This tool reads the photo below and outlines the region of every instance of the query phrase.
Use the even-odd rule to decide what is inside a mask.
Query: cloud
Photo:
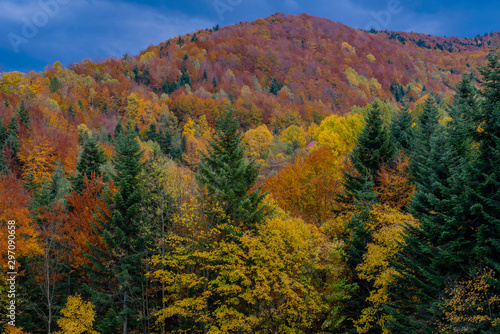
[[[0,19],[2,23],[9,22],[21,22],[21,17],[26,17],[31,15],[41,7],[35,2],[30,2],[26,3],[20,2],[13,2],[4,0],[0,2],[0,8],[3,8],[0,12]]]
[[[285,5],[288,10],[294,12],[298,10],[299,10],[300,7],[296,0],[285,0]]]
[[[10,22],[0,21],[0,31],[10,32],[25,39],[26,43],[18,44],[18,49],[32,57],[46,60],[48,64],[60,59],[65,65],[88,57],[92,59],[113,56],[121,56],[126,53],[133,55],[146,48],[151,44],[156,44],[175,36],[215,25],[213,20],[190,16],[179,12],[156,8],[145,5],[112,1],[94,1],[74,0],[62,5],[55,15],[50,16],[47,23],[37,28],[37,33],[27,39],[23,32],[23,21],[14,20]],[[23,4],[9,7],[17,14],[30,18],[34,12],[41,11],[40,7]],[[14,49],[5,34],[0,41],[0,47]]]

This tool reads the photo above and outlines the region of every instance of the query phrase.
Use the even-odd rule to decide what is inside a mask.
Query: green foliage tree
[[[399,114],[396,117],[391,124],[390,129],[391,134],[394,139],[398,149],[402,150],[407,153],[410,153],[411,145],[414,135],[413,122],[413,118],[410,112],[407,108],[403,108]]]
[[[446,131],[438,124],[438,112],[432,100],[427,101],[419,121],[412,159],[412,176],[417,186],[417,190],[410,204],[410,211],[421,222],[415,227],[407,226],[404,232],[405,245],[394,265],[397,271],[396,282],[392,287],[392,302],[386,307],[393,317],[388,326],[393,333],[433,333],[441,329],[473,333],[495,333],[499,327],[496,321],[499,311],[498,259],[500,255],[500,248],[494,240],[499,234],[500,199],[498,188],[500,177],[498,166],[499,153],[497,144],[500,131],[499,100],[500,92],[500,68],[497,55],[489,58],[489,64],[481,69],[483,79],[482,102],[476,100],[477,90],[465,76],[457,87],[457,94]],[[464,293],[472,296],[464,299]]]
[[[51,78],[49,86],[49,90],[51,93],[55,93],[56,92],[61,88],[61,84],[57,76],[55,76]]]
[[[353,203],[360,191],[365,188],[364,182],[370,181],[376,186],[378,183],[376,176],[383,164],[390,166],[393,163],[396,152],[396,148],[394,142],[386,128],[383,125],[379,102],[375,101],[367,118],[366,125],[359,137],[355,147],[352,152],[350,158],[354,171],[344,173],[344,182],[345,194],[341,196],[341,201],[349,203]]]
[[[257,223],[265,217],[267,211],[263,204],[264,195],[260,193],[261,186],[248,194],[249,190],[253,187],[258,178],[259,168],[253,161],[247,162],[245,158],[245,149],[242,143],[243,135],[239,132],[239,127],[232,108],[228,106],[216,129],[216,134],[209,143],[210,147],[208,154],[203,154],[203,158],[199,164],[199,172],[197,176],[197,181],[201,187],[206,187],[208,194],[208,201],[213,204],[218,203],[222,206],[224,211],[233,223],[245,229],[253,229]]]
[[[182,73],[180,78],[178,82],[178,87],[181,87],[187,84],[190,86],[192,86],[191,79],[185,65],[184,65],[182,69]]]
[[[142,169],[140,145],[135,138],[136,134],[129,122],[123,134],[119,133],[116,142],[116,156],[114,160],[114,167],[116,172],[113,176],[113,180],[118,189],[113,198],[114,208],[109,224],[100,224],[98,231],[102,236],[106,245],[106,249],[99,249],[91,245],[93,254],[89,254],[94,267],[93,273],[94,291],[90,291],[93,295],[97,307],[102,311],[101,315],[106,314],[106,318],[101,318],[96,325],[97,329],[104,333],[116,333],[118,324],[122,324],[123,334],[133,329],[143,328],[141,324],[143,310],[142,306],[143,294],[142,288],[144,279],[142,264],[148,253],[145,240],[142,236],[140,219],[139,214],[142,197],[140,185],[140,180]]]
[[[29,113],[24,103],[24,101],[22,101],[20,106],[17,111],[19,122],[19,126],[27,129],[29,126],[31,122]]]
[[[106,158],[103,151],[98,147],[96,139],[90,138],[85,142],[81,156],[78,162],[76,170],[77,170],[76,174],[71,178],[71,182],[74,190],[80,193],[84,184],[84,176],[90,177],[91,173],[94,172],[97,178],[102,175],[100,168],[106,161]]]

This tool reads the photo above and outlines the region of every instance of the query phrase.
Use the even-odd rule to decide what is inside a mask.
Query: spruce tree
[[[396,149],[394,142],[386,128],[383,127],[383,122],[379,103],[375,101],[368,116],[366,125],[359,137],[355,147],[352,152],[350,158],[354,171],[350,173],[345,171],[344,176],[344,182],[345,194],[340,196],[341,201],[348,203],[354,203],[355,198],[357,198],[357,193],[364,189],[366,181],[371,181],[375,185],[379,184],[376,177],[379,170],[384,164],[391,165],[395,157]]]
[[[20,106],[17,112],[18,114],[19,122],[19,126],[27,129],[31,123],[29,113],[24,103],[24,101],[22,101]]]
[[[199,169],[197,180],[200,186],[207,188],[209,205],[221,204],[226,215],[231,219],[232,223],[243,229],[254,229],[256,224],[265,217],[267,210],[263,205],[264,194],[260,194],[261,186],[249,194],[249,190],[256,184],[259,172],[259,166],[252,161],[246,161],[244,149],[242,142],[243,137],[239,129],[239,125],[233,110],[228,106],[216,129],[216,134],[210,142],[210,148],[208,153],[203,155],[203,159],[199,162]]]
[[[70,179],[74,190],[81,194],[84,183],[84,178],[85,174],[89,179],[91,177],[91,173],[95,173],[96,178],[102,175],[100,168],[106,161],[106,158],[103,151],[98,147],[96,139],[90,138],[85,142],[82,154],[76,168],[77,174]]]
[[[392,288],[392,301],[386,308],[393,317],[388,326],[392,333],[436,333],[440,327],[446,329],[451,321],[445,312],[450,292],[458,283],[468,279],[475,268],[472,263],[479,263],[485,259],[471,260],[477,238],[473,222],[467,218],[467,210],[475,205],[471,201],[473,196],[467,194],[468,184],[472,179],[469,166],[476,164],[473,154],[473,145],[463,144],[470,143],[467,137],[471,134],[469,121],[471,114],[479,114],[478,105],[474,97],[476,92],[465,78],[458,86],[458,92],[451,115],[452,119],[446,130],[438,123],[438,112],[432,100],[428,100],[418,120],[418,126],[411,159],[411,174],[417,188],[408,210],[420,221],[417,227],[405,227],[403,248],[393,266],[398,273]]]
[[[459,213],[465,216],[468,223],[474,239],[474,246],[470,253],[471,261],[476,269],[483,272],[492,271],[487,275],[488,293],[492,296],[500,296],[500,173],[500,56],[497,50],[493,50],[486,65],[480,68],[482,88],[480,94],[482,98],[479,110],[471,115],[475,131],[472,131],[472,136],[477,148],[476,154],[472,157],[470,171],[461,180],[466,183],[466,191],[461,197],[457,198],[461,202]],[[488,310],[489,321],[485,321],[476,329],[486,333],[500,333],[500,324],[497,320],[500,316],[500,302],[491,300],[491,302],[485,301],[481,306]]]
[[[397,148],[404,151],[405,153],[409,154],[410,152],[412,140],[414,136],[413,122],[413,118],[410,112],[407,108],[403,108],[391,124],[390,129],[391,134],[395,141]]]
[[[0,119],[0,174],[7,171],[8,169],[7,163],[6,159],[4,155],[4,146],[6,141],[8,137],[8,132],[2,121]]]
[[[93,272],[95,285],[94,299],[96,303],[108,316],[96,326],[104,333],[116,333],[116,324],[121,324],[123,333],[127,333],[131,329],[136,330],[140,328],[142,316],[142,303],[144,274],[141,265],[147,254],[146,243],[141,233],[140,216],[141,191],[139,186],[142,169],[140,145],[135,138],[136,134],[129,122],[124,133],[119,133],[116,142],[116,156],[114,163],[116,173],[113,177],[114,182],[118,189],[113,198],[114,208],[110,222],[106,224],[101,224],[97,231],[102,235],[107,249],[91,248],[94,254],[89,256],[92,260],[95,269]]]
[[[184,65],[182,69],[182,73],[180,78],[178,82],[178,86],[181,87],[186,85],[187,84],[190,86],[192,86],[191,78],[190,78],[189,74],[185,65]]]

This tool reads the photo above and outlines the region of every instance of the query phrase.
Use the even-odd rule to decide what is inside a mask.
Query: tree
[[[89,138],[85,143],[82,154],[79,161],[77,165],[77,171],[76,175],[71,178],[73,189],[80,194],[84,185],[84,180],[83,180],[85,176],[90,177],[93,172],[96,178],[100,177],[102,174],[100,168],[106,161],[106,158],[103,151],[98,147],[96,139]]]
[[[26,129],[28,128],[31,122],[29,113],[24,103],[24,101],[22,101],[20,106],[17,112],[19,121],[19,125],[20,127],[24,127]]]
[[[191,79],[185,65],[184,65],[182,69],[182,73],[180,78],[178,82],[178,86],[181,87],[182,87],[187,84],[187,85],[192,86]]]
[[[90,302],[86,302],[82,300],[80,295],[68,296],[66,306],[60,311],[63,317],[57,320],[57,323],[62,331],[53,332],[56,334],[97,334],[100,333],[94,330],[93,325],[95,318],[95,314],[94,305]]]
[[[233,108],[229,107],[221,118],[216,129],[216,134],[209,143],[210,147],[207,154],[203,154],[203,158],[199,165],[199,172],[197,176],[197,181],[201,187],[206,187],[208,196],[207,200],[214,205],[218,203],[222,206],[225,213],[232,222],[245,229],[254,229],[256,224],[264,218],[267,211],[263,203],[264,195],[260,194],[260,187],[249,193],[250,189],[254,186],[258,176],[259,166],[255,165],[253,161],[245,162],[245,150],[241,142],[243,137],[238,128],[238,123],[234,116]]]
[[[384,165],[390,166],[394,161],[396,151],[394,142],[386,128],[382,126],[383,121],[381,115],[379,103],[376,101],[372,104],[372,108],[367,118],[365,127],[359,136],[355,146],[350,156],[350,160],[353,166],[353,171],[344,173],[344,182],[345,194],[340,196],[341,200],[347,203],[353,203],[359,192],[365,187],[363,183],[368,181],[373,183],[374,186],[378,186],[379,182],[376,178],[377,174]]]
[[[106,245],[105,249],[101,250],[96,247],[91,247],[93,255],[92,260],[94,267],[94,281],[96,285],[96,291],[93,291],[96,304],[102,310],[107,312],[107,317],[97,324],[97,328],[105,333],[115,332],[117,324],[122,324],[123,333],[126,334],[130,328],[139,328],[141,319],[143,293],[142,288],[142,282],[144,278],[141,265],[147,254],[146,243],[142,236],[139,216],[141,199],[140,178],[142,170],[140,145],[135,138],[136,134],[129,122],[124,133],[119,133],[116,143],[116,156],[114,160],[115,173],[112,179],[119,190],[114,195],[113,202],[115,206],[109,224],[102,224],[98,229],[103,238]]]
[[[57,76],[53,76],[50,81],[49,88],[50,92],[53,93],[57,92],[61,87],[61,84]]]
[[[245,149],[249,157],[253,159],[259,159],[269,153],[270,148],[273,140],[273,137],[266,125],[262,125],[256,128],[248,130],[243,137],[243,141],[246,145]]]
[[[451,121],[447,132],[439,123],[439,115],[433,99],[429,98],[424,105],[423,112],[419,115],[410,166],[411,176],[416,185],[416,191],[410,203],[409,212],[420,221],[416,226],[406,226],[403,232],[404,245],[392,265],[396,271],[392,288],[392,297],[385,309],[392,315],[387,327],[392,331],[410,333],[435,332],[438,324],[444,322],[444,301],[451,282],[458,282],[468,275],[475,261],[469,261],[474,247],[476,233],[461,211],[462,202],[467,202],[467,208],[471,207],[467,193],[468,173],[469,167],[468,154],[461,156],[456,141],[462,132],[460,127],[455,127],[458,121]],[[464,117],[460,112],[451,112],[452,117]],[[456,101],[455,106],[463,105],[463,101]],[[466,137],[462,137],[460,141],[467,141]]]
[[[295,125],[291,125],[281,133],[281,138],[282,142],[286,142],[291,143],[297,142],[299,147],[302,148],[306,145],[306,141],[303,129]]]
[[[398,148],[402,150],[407,153],[410,152],[412,140],[414,136],[413,118],[410,112],[407,108],[404,108],[396,117],[391,124],[390,129],[391,134],[395,141]]]
[[[271,81],[271,84],[269,88],[269,92],[277,96],[282,87],[282,84],[279,83],[276,78],[273,77]]]

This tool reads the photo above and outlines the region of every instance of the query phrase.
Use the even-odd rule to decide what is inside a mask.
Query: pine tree
[[[106,312],[108,317],[95,326],[103,333],[116,333],[116,324],[122,324],[123,333],[127,333],[129,329],[136,329],[140,327],[143,293],[142,289],[144,277],[141,265],[147,254],[146,243],[142,236],[139,213],[141,200],[140,177],[142,170],[140,145],[135,138],[136,134],[129,122],[124,133],[119,134],[116,143],[116,156],[114,163],[116,173],[112,178],[119,190],[113,197],[114,207],[110,223],[102,224],[98,232],[102,235],[106,245],[106,250],[101,250],[91,246],[94,255],[90,256],[95,268],[93,281],[96,282],[95,292],[89,291],[93,293],[96,305]]]
[[[30,124],[30,118],[29,113],[24,103],[24,101],[22,101],[20,106],[17,112],[18,114],[19,122],[19,126],[21,127],[28,128]]]
[[[187,84],[190,86],[192,86],[191,79],[187,70],[186,66],[184,65],[182,69],[182,73],[180,78],[178,82],[178,86],[181,87]]]
[[[481,76],[482,89],[480,94],[482,98],[480,105],[479,112],[474,112],[471,116],[475,131],[472,132],[472,137],[477,148],[476,154],[472,157],[470,170],[460,181],[466,182],[465,193],[457,199],[461,202],[459,213],[465,216],[472,232],[472,236],[475,242],[470,254],[471,260],[480,271],[491,270],[486,280],[489,286],[488,292],[492,295],[500,296],[500,160],[500,56],[496,48],[488,58],[487,64],[479,69]],[[500,324],[497,320],[500,316],[500,302],[487,302],[481,306],[487,307],[489,319],[477,328],[485,333],[495,333],[500,331]]]
[[[383,164],[392,165],[396,152],[396,148],[394,142],[386,128],[383,127],[383,122],[379,103],[375,101],[368,116],[366,125],[359,137],[355,147],[351,154],[350,159],[355,171],[351,173],[344,173],[344,182],[345,194],[340,196],[341,201],[347,203],[354,203],[357,193],[363,189],[365,181],[372,181],[374,185],[377,185],[376,176]]]
[[[172,150],[172,135],[170,131],[170,129],[165,129],[164,133],[162,135],[161,131],[158,137],[158,142],[162,151],[165,155],[170,155]]]
[[[425,164],[425,160],[430,149],[430,139],[439,126],[439,111],[433,97],[429,97],[425,102],[422,113],[419,116],[417,120],[417,130],[414,137],[412,148],[411,164],[409,169],[413,181],[418,182],[417,176],[419,172],[418,170],[421,165]]]
[[[8,137],[8,132],[2,121],[0,119],[0,174],[7,171],[8,169],[7,162],[4,155],[4,146],[6,141]]]
[[[49,87],[50,93],[54,93],[58,91],[61,87],[61,85],[59,79],[55,76],[50,80],[50,84]]]
[[[239,126],[232,109],[229,107],[221,119],[216,129],[217,135],[212,138],[208,154],[204,154],[199,164],[199,169],[197,180],[200,186],[207,188],[209,204],[213,206],[217,203],[223,204],[223,210],[233,223],[244,229],[254,229],[256,224],[266,216],[267,210],[263,205],[264,195],[260,194],[261,187],[248,194],[248,192],[255,184],[258,178],[259,168],[253,161],[247,162],[245,158],[244,146],[242,144],[242,134],[238,131]]]
[[[367,300],[373,287],[373,283],[359,277],[357,269],[358,265],[363,262],[363,257],[367,250],[367,245],[373,241],[372,235],[374,231],[366,225],[370,222],[370,212],[376,202],[376,194],[373,188],[373,183],[366,175],[361,183],[362,187],[356,194],[352,216],[346,223],[345,229],[347,232],[340,236],[345,244],[345,262],[350,274],[349,281],[352,290],[349,299],[346,303],[345,309],[345,313],[348,319],[347,325],[349,333],[357,333],[353,325],[350,320],[360,317],[360,310],[364,309],[370,306]]]
[[[159,135],[156,128],[156,124],[150,124],[149,130],[145,133],[145,140],[150,140],[158,142],[160,141],[159,139]]]
[[[396,118],[391,124],[390,130],[391,134],[395,141],[398,149],[402,150],[407,153],[410,153],[411,146],[412,140],[414,136],[414,131],[412,127],[413,123],[413,118],[410,112],[407,108],[403,108]]]
[[[392,288],[392,301],[386,308],[393,317],[388,327],[393,333],[434,333],[448,321],[445,311],[447,295],[453,285],[468,276],[474,270],[470,263],[470,258],[475,242],[474,229],[460,208],[466,203],[465,207],[469,208],[471,204],[466,193],[469,176],[468,167],[473,160],[465,150],[471,150],[473,145],[463,145],[471,131],[465,131],[470,113],[477,113],[474,97],[475,91],[467,80],[463,80],[459,85],[451,121],[446,130],[438,123],[438,111],[431,99],[427,101],[423,111],[418,120],[418,127],[413,146],[411,161],[412,180],[417,184],[417,189],[411,202],[409,210],[419,221],[418,227],[406,227],[404,233],[404,246],[393,265],[397,272],[396,281]]]
[[[73,120],[75,117],[75,112],[73,107],[71,103],[68,109],[68,113]]]
[[[94,172],[96,177],[100,177],[102,174],[99,168],[106,162],[106,158],[103,151],[99,148],[97,144],[97,140],[91,138],[86,141],[79,161],[76,168],[77,172],[75,176],[71,177],[71,182],[74,190],[81,193],[84,182],[83,180],[85,175],[90,178],[91,173]]]
[[[277,79],[273,77],[271,83],[269,90],[269,92],[275,95],[278,95],[279,91],[281,90],[282,86],[277,80]]]

